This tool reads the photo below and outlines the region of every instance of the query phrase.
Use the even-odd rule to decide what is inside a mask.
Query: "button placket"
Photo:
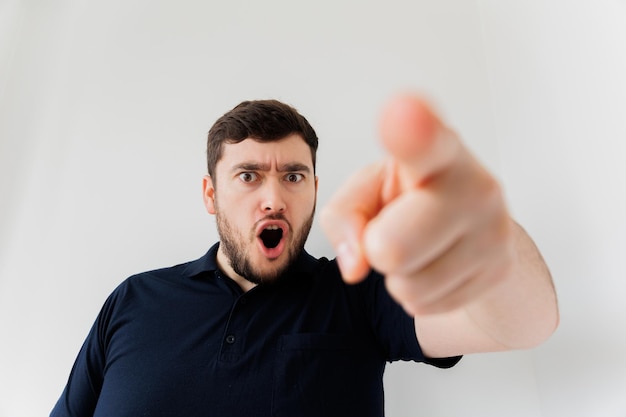
[[[221,349],[220,358],[220,362],[230,362],[237,361],[243,353],[242,350],[245,344],[245,337],[244,330],[246,321],[247,323],[245,310],[249,300],[246,295],[241,294],[239,297],[235,298],[232,306],[230,315],[227,322]]]

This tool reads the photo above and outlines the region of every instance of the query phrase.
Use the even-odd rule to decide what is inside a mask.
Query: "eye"
[[[299,173],[288,173],[285,178],[287,182],[293,183],[297,183],[303,180],[304,179],[304,175]]]
[[[257,180],[258,176],[256,173],[252,172],[243,172],[238,175],[238,176],[241,181],[245,183],[249,183],[253,182]]]

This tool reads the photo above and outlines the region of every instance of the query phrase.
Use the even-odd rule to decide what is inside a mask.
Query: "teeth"
[[[267,230],[277,230],[280,228],[276,225],[271,225],[265,228]]]

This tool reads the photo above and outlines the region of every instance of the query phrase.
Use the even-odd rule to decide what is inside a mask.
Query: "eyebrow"
[[[241,171],[269,171],[271,167],[267,164],[253,162],[244,162],[234,166],[231,170],[232,172]],[[306,165],[301,163],[295,162],[280,165],[278,168],[278,172],[303,172],[310,173],[310,168]]]

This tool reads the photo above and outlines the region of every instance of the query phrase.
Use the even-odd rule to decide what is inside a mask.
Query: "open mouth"
[[[283,234],[283,229],[276,225],[270,225],[263,229],[259,236],[263,244],[267,248],[272,249],[278,246],[282,238]]]

